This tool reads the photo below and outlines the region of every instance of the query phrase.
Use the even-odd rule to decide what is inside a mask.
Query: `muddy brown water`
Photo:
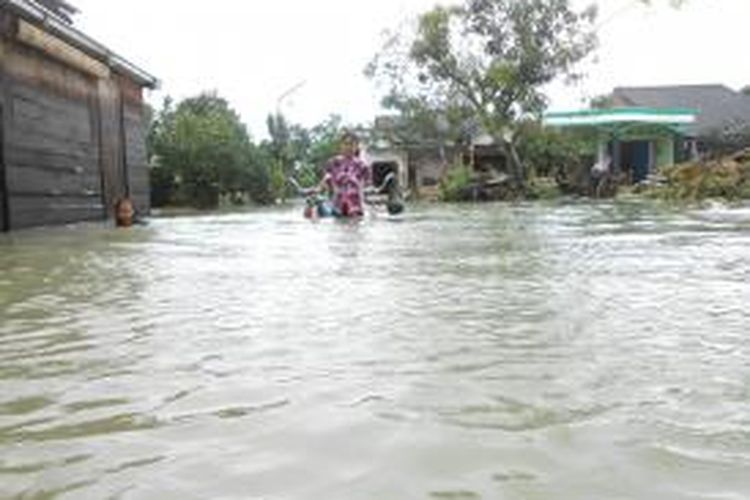
[[[639,203],[414,207],[401,219],[376,218],[354,223],[304,221],[297,208],[234,214],[155,219],[149,226],[122,231],[94,224],[0,235],[0,498],[243,499],[742,499],[750,497],[750,209],[679,210]]]

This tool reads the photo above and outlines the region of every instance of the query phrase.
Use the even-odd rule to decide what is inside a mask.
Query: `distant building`
[[[685,85],[681,86],[635,87],[618,87],[601,101],[605,104],[595,109],[547,113],[545,123],[551,126],[590,130],[599,142],[597,164],[609,160],[614,171],[623,174],[629,182],[637,183],[646,180],[658,167],[667,166],[714,152],[713,147],[730,145],[737,141],[737,147],[746,146],[742,141],[750,140],[750,96],[735,91],[723,85]]]
[[[124,195],[131,197],[138,213],[149,211],[149,184],[144,135],[145,129],[142,89],[157,87],[155,78],[73,27],[70,18],[76,9],[63,0],[0,0],[0,230],[101,219],[111,216],[115,202]]]
[[[629,183],[638,183],[646,180],[658,167],[671,166],[683,151],[688,129],[695,123],[697,111],[691,109],[679,108],[631,108],[592,109],[569,112],[555,112],[547,113],[544,118],[545,125],[560,128],[572,128],[588,131],[588,135],[598,143],[596,164],[607,165],[607,169],[625,179]]]
[[[370,140],[366,141],[364,150],[365,158],[373,169],[375,185],[390,172],[394,172],[402,185],[415,197],[428,199],[436,197],[440,183],[450,168],[458,164],[464,164],[478,171],[486,171],[505,172],[507,167],[505,156],[490,137],[473,131],[475,127],[468,125],[463,143],[447,140],[441,141],[434,137],[416,137],[401,133],[401,119],[396,116],[383,116],[376,118],[374,128],[369,134]]]
[[[688,108],[696,111],[696,121],[685,129],[687,135],[699,140],[714,134],[734,130],[750,128],[750,96],[735,91],[726,86],[717,84],[703,85],[660,86],[650,87],[616,87],[610,96],[612,107],[682,108]]]

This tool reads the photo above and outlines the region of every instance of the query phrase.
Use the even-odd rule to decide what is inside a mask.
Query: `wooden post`
[[[4,108],[6,96],[5,91],[6,85],[5,78],[5,61],[7,48],[3,38],[10,32],[12,21],[8,13],[0,12],[0,232],[5,232],[10,230],[10,223],[8,193],[7,184],[5,158],[5,117]]]
[[[597,162],[602,165],[605,161],[607,156],[607,149],[608,141],[605,135],[600,135],[598,144],[597,157]]]
[[[125,118],[125,105],[124,96],[121,88],[118,95],[119,101],[119,134],[121,170],[121,176],[123,184],[122,189],[124,192],[124,196],[131,198],[130,180],[130,176],[128,160],[128,153]]]
[[[4,122],[4,111],[3,107],[4,89],[0,79],[0,231],[5,232],[10,231],[10,222],[7,183],[4,151],[5,149]]]
[[[122,145],[121,97],[116,85],[112,80],[98,80],[98,123],[100,146],[100,170],[102,179],[103,195],[103,203],[108,214],[113,214],[114,206],[118,199],[126,195],[123,160]]]

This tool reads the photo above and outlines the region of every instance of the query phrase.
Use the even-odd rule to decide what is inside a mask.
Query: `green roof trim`
[[[624,108],[601,109],[592,109],[564,112],[551,112],[544,115],[543,122],[546,126],[561,127],[592,127],[599,128],[615,126],[642,124],[673,126],[694,124],[699,113],[696,109],[682,108],[657,108],[635,107],[622,107]]]
[[[619,107],[621,108],[597,109],[591,109],[562,112],[551,112],[544,115],[545,118],[559,118],[582,117],[597,117],[611,115],[622,115],[639,114],[651,116],[674,116],[695,115],[699,114],[698,110],[689,108],[659,108],[637,107]]]

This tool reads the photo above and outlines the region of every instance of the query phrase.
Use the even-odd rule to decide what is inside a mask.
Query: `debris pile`
[[[746,199],[750,199],[750,147],[731,155],[716,159],[685,163],[662,169],[658,185],[647,186],[647,194],[660,198],[689,201],[716,198],[731,201]]]

